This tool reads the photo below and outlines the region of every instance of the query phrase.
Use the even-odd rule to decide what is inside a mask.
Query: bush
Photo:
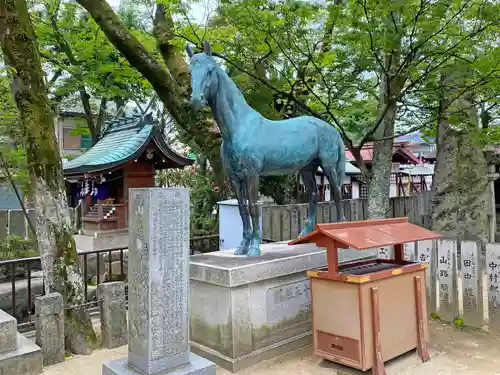
[[[4,242],[0,243],[0,260],[8,260],[21,258],[34,257],[39,255],[35,240],[30,239],[26,239],[22,237],[13,235],[9,235]]]

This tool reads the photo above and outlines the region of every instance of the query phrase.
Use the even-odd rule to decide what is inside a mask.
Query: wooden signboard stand
[[[372,375],[386,375],[384,362],[414,349],[424,362],[429,359],[427,344],[428,336],[426,296],[426,271],[427,265],[403,260],[403,247],[404,243],[438,238],[442,236],[408,222],[407,218],[386,219],[324,224],[318,224],[314,232],[290,242],[290,244],[313,243],[327,249],[327,269],[307,271],[310,279],[313,321],[313,346],[314,354],[325,359],[365,371],[372,368]],[[353,248],[359,250],[378,248],[384,246],[394,246],[395,259],[387,260],[377,259],[361,261],[338,267],[338,250],[344,248]]]

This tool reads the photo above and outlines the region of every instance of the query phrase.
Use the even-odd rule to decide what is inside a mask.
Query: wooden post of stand
[[[338,260],[338,247],[337,243],[330,240],[326,238],[320,238],[316,243],[317,246],[327,248],[327,261],[328,271],[327,271],[329,275],[337,275],[339,271]]]
[[[393,246],[395,247],[394,248],[395,260],[398,261],[403,261],[404,259],[404,245],[402,244],[397,244]]]
[[[371,295],[371,311],[372,319],[373,341],[374,358],[374,362],[372,370],[372,375],[386,375],[384,363],[382,356],[381,342],[380,333],[380,321],[379,308],[378,287],[373,287],[370,289]]]
[[[327,256],[328,274],[333,275],[337,275],[339,271],[338,262],[338,250],[337,245],[329,243],[327,247]]]
[[[427,343],[425,339],[424,330],[424,316],[422,302],[422,295],[421,276],[415,276],[414,279],[415,296],[416,308],[417,330],[417,352],[423,362],[427,362],[430,358],[428,350]]]

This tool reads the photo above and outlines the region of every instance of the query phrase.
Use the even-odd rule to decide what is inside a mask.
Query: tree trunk
[[[155,15],[154,30],[154,34],[157,44],[157,48],[172,76],[178,85],[179,93],[183,98],[188,98],[190,86],[190,79],[188,67],[180,50],[179,51],[173,42],[173,37],[175,34],[173,17],[166,4],[157,1]]]
[[[393,145],[394,128],[396,118],[397,104],[394,98],[400,94],[403,84],[403,79],[399,76],[394,75],[398,69],[399,57],[399,52],[393,52],[385,54],[384,61],[384,68],[381,74],[381,79],[379,93],[379,109],[383,118],[377,130],[374,135],[376,139],[389,138],[383,140],[374,142],[373,149],[372,168],[370,172],[368,195],[368,215],[370,219],[390,217],[390,182],[392,165]]]
[[[23,144],[26,151],[28,169],[33,183],[36,209],[36,223],[37,239],[41,256],[46,292],[58,292],[63,295],[66,306],[72,306],[65,312],[65,332],[67,349],[77,354],[91,354],[96,338],[89,316],[82,304],[86,301],[71,224],[61,166],[54,130],[53,116],[48,99],[35,35],[30,20],[25,0],[1,0],[0,5],[0,41],[5,60],[10,67],[12,78],[12,92],[19,112]]]
[[[157,48],[172,76],[177,81],[177,90],[181,101],[188,102],[191,90],[191,84],[188,66],[181,52],[172,41],[175,34],[174,23],[172,16],[172,12],[164,2],[158,1],[156,3],[154,35],[157,42]],[[225,178],[225,174],[220,156],[221,137],[212,130],[219,128],[208,111],[203,111],[197,120],[196,132],[203,136],[199,137],[193,141],[208,159],[216,180],[219,189],[219,194],[224,198],[226,185]],[[192,134],[186,134],[185,130],[180,129],[182,133],[181,137],[188,142],[192,140]]]
[[[436,162],[432,186],[432,229],[444,235],[457,236],[462,239],[477,241],[487,241],[489,229],[488,222],[488,193],[487,162],[482,148],[477,139],[479,134],[478,117],[477,110],[471,108],[472,98],[465,96],[447,109],[443,111],[455,90],[445,84],[452,81],[451,76],[442,80],[444,94],[439,104],[441,116],[438,125],[438,130],[436,150]],[[448,115],[450,111],[454,112],[461,108],[462,112],[458,114]],[[452,118],[459,121],[452,122]]]

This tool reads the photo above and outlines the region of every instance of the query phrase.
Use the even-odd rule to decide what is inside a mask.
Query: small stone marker
[[[496,243],[488,243],[486,246],[486,259],[487,281],[488,298],[489,324],[490,331],[500,332],[500,245]]]
[[[455,270],[455,259],[457,246],[457,242],[454,240],[440,239],[438,242],[438,268],[439,290],[439,313],[441,318],[446,321],[454,321],[457,316],[456,306],[455,289],[453,283],[453,278]]]
[[[43,362],[44,366],[55,364],[65,360],[64,318],[64,307],[62,295],[58,293],[50,293],[46,295],[35,298],[35,310],[36,318],[35,322],[36,330],[36,344],[42,348]]]
[[[463,316],[464,324],[468,326],[481,328],[484,323],[482,294],[480,292],[481,279],[480,279],[478,270],[479,268],[479,252],[480,248],[476,242],[470,241],[463,241],[461,244],[461,252],[462,270]]]
[[[428,267],[426,271],[426,282],[428,302],[428,313],[432,314],[437,312],[436,285],[436,270],[438,257],[436,252],[433,251],[435,242],[435,240],[424,240],[416,242],[416,261],[422,263],[427,263]]]
[[[150,189],[129,189],[129,196],[129,290],[128,310],[129,314],[129,339],[128,358],[103,364],[103,375],[124,375],[141,374],[146,375],[175,373],[175,375],[215,375],[215,364],[190,352],[189,343],[188,308],[189,282],[189,193],[188,189],[174,188],[169,189],[154,188]]]
[[[404,260],[412,262],[416,261],[416,249],[415,242],[404,243]]]
[[[377,258],[380,259],[394,259],[394,250],[393,246],[385,246],[383,247],[377,248]]]
[[[127,344],[128,335],[125,302],[125,286],[123,282],[111,282],[98,285],[98,296],[100,304],[100,316],[101,326],[102,346],[110,349],[122,346]]]

